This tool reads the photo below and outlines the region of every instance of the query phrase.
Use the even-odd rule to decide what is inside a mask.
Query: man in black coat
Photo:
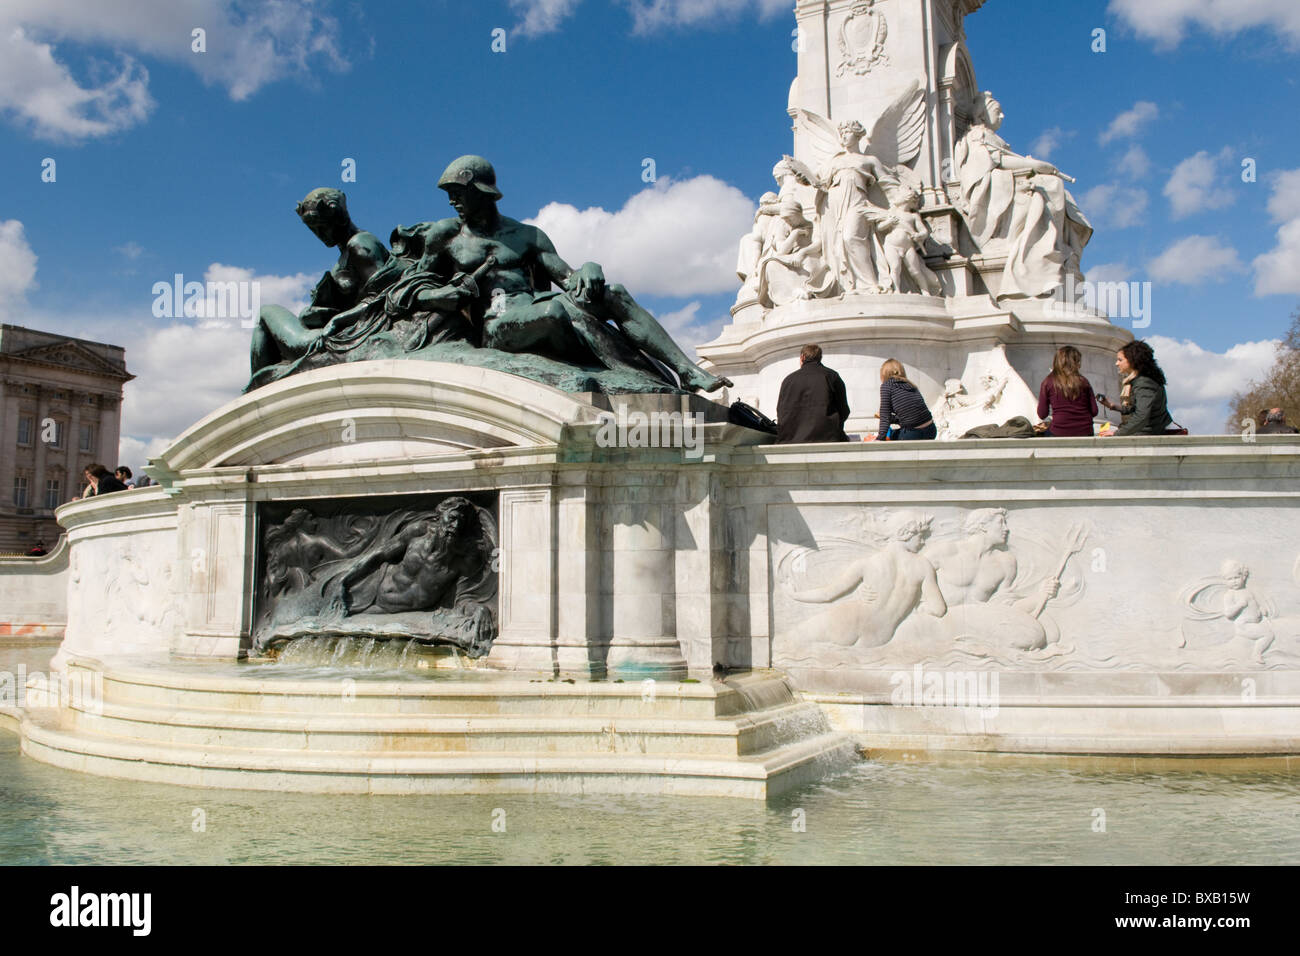
[[[843,426],[850,412],[843,380],[836,372],[823,366],[821,362],[822,350],[817,344],[803,346],[800,355],[800,369],[786,377],[781,384],[777,409],[778,443],[847,442]]]

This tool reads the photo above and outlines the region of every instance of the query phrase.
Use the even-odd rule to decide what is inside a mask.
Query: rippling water
[[[51,768],[21,756],[16,736],[0,731],[0,863],[159,863],[192,864],[295,863],[499,863],[522,864],[717,863],[860,864],[1015,863],[1300,864],[1300,777],[1282,774],[1189,772],[1140,774],[1035,768],[957,767],[918,763],[864,763],[847,773],[767,803],[695,798],[568,796],[363,797],[206,790],[118,781]],[[10,668],[20,658],[0,648],[0,668]],[[1105,812],[1106,833],[1093,831],[1097,808]]]

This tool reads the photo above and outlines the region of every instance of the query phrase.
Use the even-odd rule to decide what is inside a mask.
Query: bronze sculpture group
[[[296,208],[301,219],[325,245],[339,248],[339,260],[317,285],[300,316],[274,305],[263,307],[252,336],[249,391],[294,373],[347,361],[393,358],[436,360],[491,367],[532,378],[568,391],[626,392],[713,391],[732,383],[695,366],[657,321],[621,286],[607,284],[601,266],[590,262],[575,270],[565,263],[542,230],[499,214],[496,203],[502,197],[492,165],[480,156],[464,156],[452,163],[439,180],[458,216],[394,229],[388,250],[376,237],[353,224],[343,192],[330,188],[314,189]]]

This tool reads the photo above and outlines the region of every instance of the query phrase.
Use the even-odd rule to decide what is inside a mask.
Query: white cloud
[[[1221,282],[1226,280],[1229,274],[1243,271],[1244,267],[1236,250],[1217,237],[1193,235],[1178,241],[1148,263],[1147,270],[1153,280],[1194,286],[1210,282]]]
[[[87,315],[84,310],[61,314],[24,314],[22,324],[47,331],[123,346],[128,368],[137,377],[124,387],[119,459],[136,469],[192,424],[239,395],[250,375],[249,360],[250,330],[236,320],[154,318],[150,311],[151,298],[141,297],[140,306],[127,313]],[[254,270],[212,263],[205,272],[204,281],[256,281],[260,287],[262,304],[279,304],[296,312],[302,310],[316,276],[307,274],[285,276],[256,274]],[[9,224],[0,224],[0,263],[8,263],[12,249]]]
[[[1126,187],[1114,183],[1098,185],[1082,195],[1082,209],[1097,225],[1117,229],[1126,228],[1137,225],[1144,220],[1150,197],[1144,189]]]
[[[1300,219],[1295,219],[1285,224],[1278,230],[1276,246],[1270,251],[1256,258],[1253,263],[1256,275],[1255,295],[1260,296],[1278,294],[1300,294]]]
[[[1255,272],[1255,296],[1279,294],[1300,294],[1300,169],[1282,171],[1274,179],[1268,207],[1271,217],[1282,224],[1277,232],[1277,242],[1273,249],[1255,259],[1253,265]]]
[[[338,70],[348,67],[338,47],[339,24],[332,18],[319,14],[316,0],[278,0],[274,3],[244,4],[234,0],[137,0],[131,3],[105,3],[99,0],[7,0],[0,7],[0,111],[29,126],[38,137],[55,140],[77,140],[109,134],[144,121],[154,105],[148,89],[149,73],[131,54],[156,57],[190,68],[206,82],[223,86],[234,100],[243,100],[268,83],[289,75],[305,75],[320,66]],[[112,71],[88,58],[84,82],[74,77],[68,45],[112,49],[120,65]],[[192,51],[192,29],[205,29],[206,52]]]
[[[188,427],[240,394],[249,377],[249,330],[234,322],[230,327],[213,326],[199,327],[178,321],[162,328],[146,327],[135,338],[120,342],[125,348],[129,370],[138,377],[125,385],[122,409],[122,435],[157,452]]]
[[[232,282],[241,287],[236,290],[240,303],[267,305],[272,304],[281,305],[297,314],[305,307],[315,276],[305,273],[289,276],[257,275],[250,269],[214,263],[205,271],[204,280],[210,293],[215,285],[227,286]],[[223,298],[211,294],[198,304],[192,317],[209,321],[205,324],[229,325],[242,316],[232,316],[234,295]]]
[[[0,111],[14,117],[39,137],[56,141],[73,140],[104,135],[133,126],[146,118],[154,105],[148,91],[148,72],[128,56],[123,56],[117,74],[102,79],[98,85],[81,86],[65,65],[57,61],[51,45],[31,40],[23,29],[6,27],[0,17]],[[96,72],[102,75],[106,72],[101,65]]]
[[[1152,164],[1149,156],[1141,146],[1134,144],[1116,164],[1117,171],[1133,179],[1140,179],[1145,177],[1150,170]]]
[[[575,268],[587,260],[602,263],[608,282],[626,285],[634,296],[643,294],[684,297],[733,291],[736,285],[735,268],[737,242],[751,228],[756,205],[739,190],[711,176],[701,176],[676,183],[663,176],[654,186],[633,195],[621,210],[612,213],[598,206],[580,210],[569,204],[550,203],[528,222],[542,228],[549,235],[562,258]]]
[[[1123,282],[1131,280],[1133,271],[1126,263],[1106,263],[1097,265],[1087,269],[1085,278],[1089,283],[1112,282]]]
[[[1185,36],[1190,26],[1198,26],[1221,37],[1230,36],[1247,29],[1262,27],[1275,30],[1292,46],[1300,46],[1300,5],[1293,0],[1111,0],[1109,12],[1124,21],[1140,35],[1167,47],[1176,46]]]
[[[0,220],[0,321],[12,321],[18,308],[24,302],[26,294],[35,284],[37,257],[27,241],[22,221],[17,220]]]
[[[1268,211],[1275,221],[1282,222],[1300,218],[1300,169],[1281,171],[1272,178],[1272,190],[1268,204]]]
[[[1181,219],[1198,212],[1224,208],[1236,201],[1236,195],[1228,185],[1228,178],[1223,167],[1232,157],[1231,149],[1226,147],[1215,156],[1203,150],[1180,162],[1173,171],[1164,189],[1164,194],[1170,201],[1174,219]]]
[[[1055,126],[1044,131],[1031,146],[1031,155],[1037,158],[1044,159],[1050,158],[1050,154],[1056,150],[1064,141],[1074,135],[1073,131],[1066,132],[1060,126]]]
[[[114,250],[129,259],[134,260],[138,259],[145,251],[143,247],[134,241],[129,241],[121,246],[114,247]]]
[[[573,14],[582,0],[508,0],[513,13],[520,18],[515,28],[516,32],[526,36],[538,36],[558,30],[563,21]]]
[[[120,437],[118,452],[117,463],[130,467],[134,476],[139,477],[143,472],[142,470],[151,458],[158,456],[170,443],[168,439],[158,438],[143,441],[127,435]]]
[[[1229,402],[1234,394],[1245,389],[1250,381],[1260,379],[1275,362],[1278,341],[1257,341],[1238,344],[1223,353],[1209,351],[1191,341],[1153,336],[1147,340],[1155,350],[1157,361],[1166,374],[1170,411],[1176,421],[1193,433],[1206,434],[1223,434],[1229,411]]]
[[[1138,133],[1143,127],[1156,119],[1160,113],[1157,104],[1149,101],[1137,101],[1132,108],[1119,114],[1100,135],[1099,140],[1103,146],[1116,139],[1132,137]]]
[[[710,319],[700,320],[699,315],[701,305],[700,301],[692,301],[680,309],[657,315],[657,319],[689,356],[694,354],[699,345],[716,339],[726,321],[730,319],[729,315],[723,314]]]
[[[666,28],[712,23],[754,13],[762,20],[781,15],[788,15],[791,8],[790,0],[629,0],[634,22],[634,33],[647,33]]]
[[[623,0],[633,16],[633,32],[644,34],[679,26],[708,24],[737,18],[754,12],[761,20],[788,13],[791,7],[790,0]],[[527,36],[535,36],[555,32],[576,10],[583,0],[508,0],[510,8],[519,19],[514,28],[515,32]]]

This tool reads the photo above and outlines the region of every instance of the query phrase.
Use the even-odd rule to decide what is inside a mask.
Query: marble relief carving
[[[1250,582],[1251,570],[1244,562],[1231,558],[1223,561],[1217,574],[1204,577],[1189,583],[1179,595],[1184,617],[1177,644],[1192,653],[1216,646],[1236,650],[1257,663],[1266,663],[1269,658],[1294,649],[1300,641],[1300,617],[1280,614],[1271,595]]]
[[[937,516],[919,510],[863,507],[849,510],[782,509],[773,538],[773,656],[776,666],[796,668],[887,667],[917,663],[953,666],[1109,671],[1142,669],[1214,673],[1287,667],[1300,663],[1300,564],[1266,559],[1203,558],[1160,527],[1128,514],[1100,529],[1084,516],[1042,507],[1012,514],[1003,508],[936,508]]]
[[[887,65],[890,57],[884,52],[889,30],[888,23],[884,15],[875,9],[874,0],[865,0],[855,4],[846,18],[842,22],[838,31],[838,42],[842,58],[836,72],[837,77],[850,72],[860,76],[868,74],[878,65]]]
[[[1060,640],[1060,630],[1048,612],[1055,601],[1075,601],[1084,591],[1084,579],[1071,565],[1088,538],[1088,528],[1082,522],[1068,527],[1056,542],[1017,540],[1013,549],[1007,511],[999,507],[971,510],[959,525],[950,521],[938,529],[932,517],[921,512],[866,508],[858,514],[854,536],[820,541],[817,549],[795,547],[784,554],[776,569],[777,586],[795,605],[802,605],[800,621],[777,636],[777,655],[791,661],[818,655],[817,647],[864,649],[885,647],[923,656],[944,651],[959,643],[976,656],[992,660],[1047,659],[1071,652]],[[852,658],[833,653],[827,660],[846,662]],[[817,605],[832,605],[819,613]]]

